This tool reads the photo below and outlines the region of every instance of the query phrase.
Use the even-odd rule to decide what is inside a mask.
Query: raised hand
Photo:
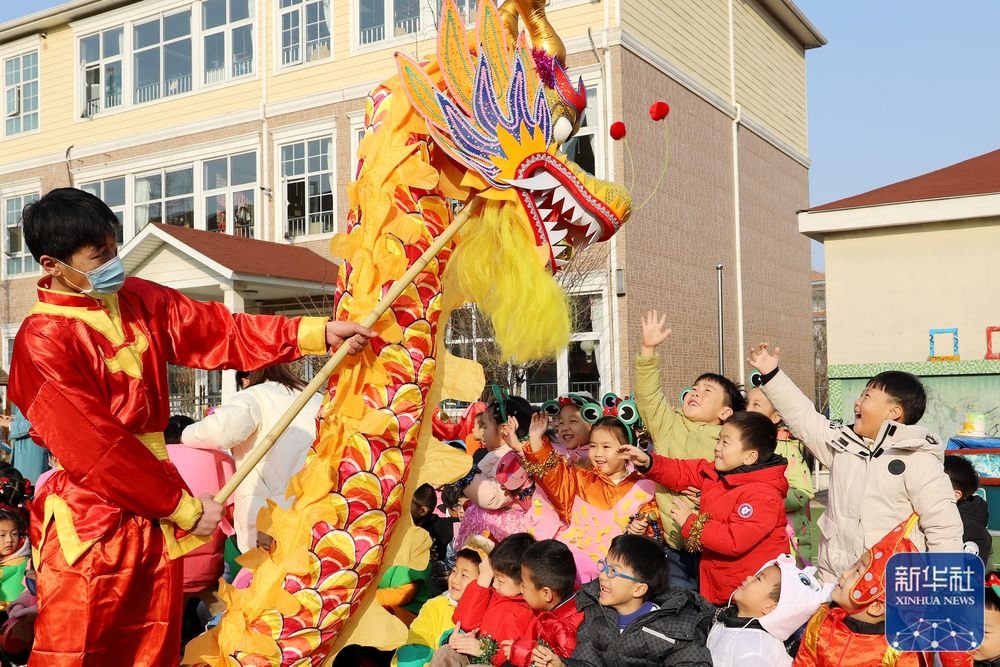
[[[475,634],[461,632],[457,629],[449,638],[448,642],[449,646],[457,652],[465,655],[474,656],[479,656],[482,652],[480,640]]]
[[[683,526],[691,515],[695,513],[688,505],[678,498],[673,498],[673,507],[669,510],[669,515],[678,525]]]
[[[637,467],[643,469],[647,468],[651,463],[651,459],[649,455],[639,447],[623,444],[618,447],[617,453],[628,461],[632,462]]]
[[[519,426],[519,422],[516,417],[510,416],[505,424],[501,427],[503,430],[502,436],[503,440],[510,448],[519,453],[523,451],[524,445],[519,440],[517,433]]]
[[[529,440],[533,449],[538,450],[542,444],[542,439],[548,427],[548,415],[541,411],[533,414],[529,428]]]
[[[633,518],[626,527],[625,533],[633,535],[638,535],[642,536],[647,534],[649,525],[648,519],[643,518]]]
[[[642,346],[641,351],[643,355],[650,355],[654,353],[656,348],[668,338],[672,332],[671,328],[666,325],[666,315],[660,316],[657,310],[649,310],[643,315],[641,320],[642,326]]]
[[[749,350],[747,361],[749,365],[759,371],[761,374],[766,375],[778,368],[780,352],[780,347],[776,347],[771,351],[768,342],[761,342]]]

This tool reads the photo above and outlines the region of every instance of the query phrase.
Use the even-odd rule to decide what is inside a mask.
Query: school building
[[[76,0],[0,25],[4,112],[0,130],[0,223],[4,227],[0,319],[2,366],[9,367],[12,338],[34,302],[39,270],[20,238],[19,215],[24,205],[52,188],[74,185],[102,197],[120,218],[122,253],[129,272],[247,312],[320,313],[327,309],[338,266],[328,252],[329,239],[344,226],[347,196],[367,92],[395,73],[393,51],[432,55],[439,0]],[[720,338],[725,373],[741,379],[746,345],[763,337],[783,340],[784,365],[809,394],[813,385],[809,247],[796,225],[796,212],[808,205],[808,142],[806,116],[806,51],[826,42],[791,0],[549,0],[548,15],[567,46],[569,67],[585,81],[590,103],[583,128],[568,150],[580,165],[602,177],[635,184],[636,202],[647,198],[664,157],[662,129],[647,119],[648,105],[661,98],[671,104],[670,170],[663,186],[604,250],[599,263],[572,285],[579,323],[568,351],[532,372],[523,389],[533,401],[572,389],[627,392],[639,340],[638,319],[646,308],[667,311],[675,334],[667,345],[664,383],[672,396],[700,372],[718,369]],[[175,369],[171,376],[178,410],[195,411],[217,400],[232,384],[220,374]],[[611,142],[606,129],[617,119],[627,123],[637,174],[628,169],[622,145]],[[475,354],[489,346],[475,336],[474,328],[451,341],[455,349]],[[477,0],[457,0],[473,24]]]

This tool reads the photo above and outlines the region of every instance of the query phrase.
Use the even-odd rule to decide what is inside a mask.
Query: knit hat
[[[758,574],[766,568],[777,564],[781,574],[780,598],[774,610],[758,619],[761,626],[771,635],[782,641],[786,640],[811,617],[822,604],[829,601],[834,584],[825,584],[816,577],[816,568],[811,566],[801,569],[797,567],[794,556],[783,554],[765,564],[758,570]]]
[[[908,537],[919,520],[919,515],[913,513],[868,550],[870,561],[868,567],[862,574],[858,581],[850,592],[850,598],[854,604],[864,607],[877,600],[885,601],[885,583],[887,563],[892,556],[898,553],[915,553],[920,551]]]

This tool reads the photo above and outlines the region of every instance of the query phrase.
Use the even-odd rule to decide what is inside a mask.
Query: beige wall
[[[825,241],[829,365],[883,362],[924,361],[928,356],[928,329],[959,327],[960,354],[963,359],[983,359],[985,352],[985,327],[1000,324],[1000,315],[996,309],[1000,270],[1000,218],[975,221],[962,221],[832,234]],[[939,336],[936,345],[937,354],[951,354],[951,336]],[[993,348],[1000,348],[998,339]]]
[[[753,0],[734,0],[736,87],[737,101],[750,116],[797,150],[804,156],[808,154],[806,100],[806,69],[804,48],[790,37],[774,18]]]
[[[814,376],[814,346],[813,339],[809,240],[798,232],[796,212],[808,205],[808,170],[750,131],[742,128],[739,135],[741,239],[745,334],[745,347],[766,340],[782,347],[782,367],[808,396],[813,396]]]

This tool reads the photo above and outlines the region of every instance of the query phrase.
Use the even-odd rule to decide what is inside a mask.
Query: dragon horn
[[[545,15],[546,0],[506,0],[501,11],[514,4],[524,22],[534,47],[540,49],[565,66],[566,62],[566,50],[564,44]],[[505,24],[510,30],[510,25],[505,17]],[[516,15],[514,26],[516,31]]]
[[[501,19],[510,39],[511,44],[516,44],[518,37],[518,18],[519,20],[518,10],[515,4],[514,0],[506,0],[499,9]]]

